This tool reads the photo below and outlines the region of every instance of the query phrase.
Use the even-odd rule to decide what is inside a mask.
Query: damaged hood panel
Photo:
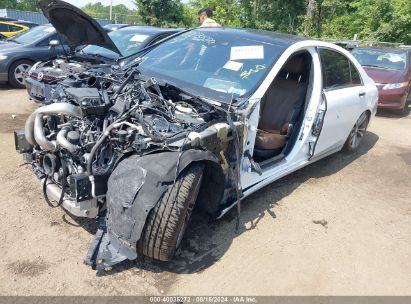
[[[102,27],[92,18],[76,7],[70,4],[60,0],[43,0],[38,3],[44,15],[55,28],[59,34],[63,36],[71,48],[73,49],[80,46],[87,45],[94,45],[106,48],[121,55],[121,53]]]

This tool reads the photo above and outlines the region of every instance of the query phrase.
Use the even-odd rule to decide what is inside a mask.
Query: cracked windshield
[[[158,78],[169,79],[175,83],[187,82],[195,87],[205,88],[239,97],[246,95],[252,92],[268,72],[270,68],[278,57],[282,49],[275,45],[248,40],[246,35],[236,37],[228,32],[208,30],[193,30],[160,45],[144,56],[144,60],[139,67],[143,71],[158,74]]]

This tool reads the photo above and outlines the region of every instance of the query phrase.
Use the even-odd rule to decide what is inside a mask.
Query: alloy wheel
[[[24,63],[22,63],[15,68],[14,72],[14,76],[17,82],[21,84],[21,85],[25,85],[25,79],[31,67],[31,65]]]
[[[368,125],[369,119],[367,113],[363,112],[355,124],[350,134],[349,139],[349,145],[352,150],[356,149],[358,147],[362,140],[365,134]]]

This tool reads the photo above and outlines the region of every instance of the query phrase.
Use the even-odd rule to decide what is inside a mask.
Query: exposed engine
[[[60,58],[58,58],[53,60],[42,62],[37,63],[30,71],[28,76],[33,79],[35,79],[45,83],[54,83],[58,80],[62,79],[69,75],[83,72],[89,69],[92,65],[91,63],[86,61],[81,62]]]
[[[96,60],[93,58],[87,58],[87,60],[57,58],[57,59],[36,63],[29,72],[25,82],[30,96],[34,101],[45,104],[49,104],[53,102],[51,98],[54,91],[58,83],[68,77],[74,77],[81,74],[95,66],[107,73],[111,73],[111,69],[109,65],[105,65],[100,60]]]
[[[108,178],[117,162],[125,156],[134,153],[144,154],[167,150],[178,151],[192,135],[202,131],[222,118],[222,112],[210,105],[170,85],[157,83],[154,78],[144,79],[137,70],[107,74],[101,69],[95,70],[91,69],[86,72],[73,73],[57,84],[52,94],[53,103],[39,108],[29,116],[26,122],[24,135],[16,133],[16,146],[20,146],[20,152],[25,152],[33,166],[34,171],[43,184],[43,190],[47,201],[51,203],[48,196],[52,197],[67,210],[77,216],[96,217],[104,205]],[[23,143],[25,138],[29,145]]]

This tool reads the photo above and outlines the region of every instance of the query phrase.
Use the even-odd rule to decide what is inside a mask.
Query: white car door
[[[367,92],[367,88],[363,83],[359,73],[352,62],[343,54],[335,50],[326,48],[318,48],[321,61],[323,84],[323,99],[325,114],[321,123],[321,131],[318,139],[310,153],[315,157],[335,152],[341,149],[345,142],[353,126],[363,111]]]

